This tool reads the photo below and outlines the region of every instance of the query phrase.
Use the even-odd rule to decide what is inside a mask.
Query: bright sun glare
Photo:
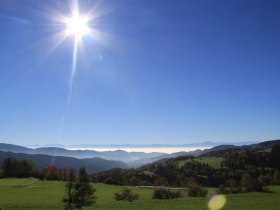
[[[82,17],[78,15],[76,15],[66,20],[67,32],[69,34],[76,35],[74,36],[78,37],[78,38],[86,35],[89,34],[90,30],[89,25],[88,27],[87,22],[88,22],[85,17]]]

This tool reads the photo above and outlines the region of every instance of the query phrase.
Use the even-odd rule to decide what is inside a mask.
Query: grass
[[[64,205],[61,201],[64,194],[64,189],[65,183],[58,181],[41,181],[34,179],[0,179],[0,210],[13,209],[21,210],[34,209],[64,209]],[[94,184],[94,186],[97,190],[97,203],[92,207],[88,207],[83,209],[118,209],[122,210],[129,209],[137,210],[144,209],[142,210],[170,209],[175,210],[179,209],[202,210],[207,210],[208,198],[193,198],[185,195],[181,198],[170,200],[158,200],[152,199],[153,190],[149,189],[140,189],[133,187],[129,187],[139,194],[139,200],[134,202],[116,201],[113,199],[114,193],[122,189],[122,187],[118,186],[102,184]],[[225,210],[249,210],[277,210],[280,205],[280,186],[273,186],[269,188],[275,193],[247,193],[232,195],[227,195],[228,202],[224,209]]]
[[[208,163],[208,165],[214,168],[219,168],[221,167],[221,163],[223,159],[224,158],[218,157],[204,157],[200,158],[194,158],[193,160],[196,161],[203,163]],[[178,166],[181,167],[187,162],[191,162],[192,160],[188,159],[187,160],[183,160],[178,162]]]

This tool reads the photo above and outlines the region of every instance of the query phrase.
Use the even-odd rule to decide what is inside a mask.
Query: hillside
[[[257,144],[245,145],[238,146],[232,145],[222,145],[216,146],[210,149],[206,149],[201,152],[198,156],[208,157],[209,156],[222,157],[226,152],[233,151],[237,151],[246,149],[258,151],[263,151],[269,149],[274,146],[280,144],[280,140],[271,140],[267,141],[261,142]]]
[[[72,157],[80,159],[93,158],[100,158],[108,160],[112,160],[125,162],[129,167],[139,167],[146,164],[165,158],[169,158],[186,155],[193,155],[197,156],[197,155],[201,154],[202,150],[197,150],[189,152],[178,152],[170,154],[155,152],[148,153],[144,152],[128,152],[121,150],[109,151],[105,151],[101,152],[92,150],[68,150],[63,148],[55,147],[43,147],[34,149],[20,146],[11,144],[0,143],[0,151],[17,153],[32,154],[32,155],[37,154],[56,156]]]
[[[92,150],[68,150],[63,148],[55,147],[45,147],[33,149],[25,147],[10,144],[0,143],[0,151],[4,152],[19,153],[24,153],[16,156],[21,156],[24,154],[29,155],[39,155],[56,156],[60,156],[59,160],[67,157],[70,158],[74,158],[78,166],[78,162],[88,164],[88,161],[84,160],[93,160],[91,159],[100,160],[96,162],[101,162],[101,160],[107,160],[114,163],[121,163],[117,161],[125,162],[125,165],[117,165],[118,168],[123,168],[132,167],[136,168],[148,164],[155,162],[161,162],[171,158],[175,158],[181,156],[207,157],[223,157],[226,152],[233,151],[238,151],[242,149],[252,149],[262,151],[271,148],[273,145],[280,144],[280,140],[270,140],[272,141],[267,141],[257,144],[245,145],[241,146],[229,145],[222,145],[216,146],[212,148],[203,150],[197,150],[189,152],[180,152],[169,154],[155,152],[151,153],[139,152],[127,152],[122,150],[108,151],[100,152]],[[97,171],[103,171],[109,169],[116,167],[104,167],[102,165],[100,170],[98,165],[94,167],[98,169]],[[47,164],[42,164],[43,160],[39,161],[36,162],[40,165],[45,165]],[[68,165],[64,161],[62,165]],[[33,156],[34,160],[36,156]],[[80,161],[76,160],[76,159],[80,159]],[[46,162],[51,162],[49,161],[43,161]]]
[[[35,165],[37,168],[42,169],[48,167],[48,165],[53,165],[59,168],[72,168],[77,170],[82,167],[85,167],[89,173],[99,172],[109,170],[115,168],[126,168],[129,166],[128,165],[120,161],[104,160],[106,159],[98,158],[94,158],[80,159],[69,157],[57,156],[43,155],[37,154],[35,155],[19,153],[5,152],[1,152],[0,150],[0,165],[2,165],[2,162],[8,157],[19,160],[28,160],[32,161]]]
[[[255,186],[263,186],[273,184],[278,184],[280,181],[280,140],[265,142],[258,144],[243,146],[224,145],[218,146],[208,150],[202,151],[202,154],[198,157],[187,155],[171,158],[164,158],[136,169],[112,170],[94,174],[94,180],[110,184],[129,185],[140,185],[173,186],[179,187],[188,186],[190,182],[195,182],[202,186],[215,187],[231,182],[233,179],[239,186],[242,182],[243,178],[247,176],[251,179]]]

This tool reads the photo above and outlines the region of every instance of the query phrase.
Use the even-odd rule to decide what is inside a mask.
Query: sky
[[[57,143],[67,145],[82,144],[183,144],[210,141],[234,142],[239,141],[259,141],[280,138],[280,85],[279,81],[280,75],[280,1],[276,0],[108,0],[89,0],[77,1],[80,15],[91,13],[93,18],[87,24],[92,30],[92,34],[81,37],[77,47],[76,62],[73,62],[75,36],[70,34],[62,39],[67,26],[61,21],[61,17],[71,17],[71,9],[76,1],[48,0],[10,0],[0,2],[0,142],[24,145]]]

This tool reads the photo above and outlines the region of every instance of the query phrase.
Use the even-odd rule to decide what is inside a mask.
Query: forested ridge
[[[234,190],[244,187],[249,191],[262,191],[264,186],[276,184],[280,184],[280,145],[277,141],[273,146],[263,147],[248,147],[245,149],[235,149],[223,151],[222,160],[219,167],[212,167],[207,163],[199,161],[199,159],[192,156],[183,156],[160,161],[135,169],[112,170],[104,172],[93,174],[93,181],[119,185],[142,185],[161,186],[184,187],[188,187],[194,183],[207,187],[218,187],[225,188],[228,190]],[[219,157],[222,152],[218,151]],[[183,161],[185,164],[178,164]]]
[[[222,191],[238,192],[242,189],[249,191],[260,191],[264,190],[264,186],[271,185],[276,185],[280,184],[280,141],[274,141],[272,142],[265,142],[255,145],[244,147],[228,149],[220,151],[216,151],[217,157],[215,157],[215,153],[211,152],[208,157],[204,154],[202,159],[192,156],[181,156],[174,158],[161,160],[138,168],[122,169],[114,169],[103,172],[90,174],[91,181],[117,185],[150,186],[189,187],[194,184],[206,187],[219,187]],[[49,180],[60,180],[65,181],[69,180],[69,168],[60,168],[50,165],[43,169],[38,169],[31,161],[23,160],[16,160],[11,158],[7,158],[2,165],[0,173],[0,177],[33,177]],[[219,158],[219,165],[214,167],[207,162],[207,158],[212,159]]]

